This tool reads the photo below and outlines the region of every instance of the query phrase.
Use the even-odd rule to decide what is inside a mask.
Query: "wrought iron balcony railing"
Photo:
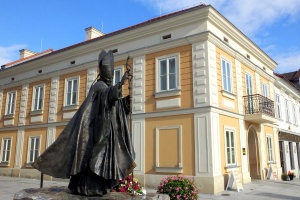
[[[243,96],[244,100],[244,106],[245,114],[264,114],[268,115],[272,117],[275,117],[274,106],[274,101],[271,100],[259,94],[255,94],[253,95]]]

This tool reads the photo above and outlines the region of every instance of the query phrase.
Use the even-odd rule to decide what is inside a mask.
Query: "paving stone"
[[[67,187],[63,186],[53,186],[55,187],[39,188],[31,188],[22,190],[18,192],[14,195],[14,200],[38,200],[36,199],[43,200],[170,200],[170,196],[163,194],[159,194],[151,193],[144,195],[131,195],[127,193],[115,192],[110,192],[103,196],[94,196],[90,197],[72,194],[70,190]]]

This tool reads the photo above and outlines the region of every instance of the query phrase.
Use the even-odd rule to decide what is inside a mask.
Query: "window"
[[[297,125],[298,125],[297,119],[297,115],[296,110],[297,112],[296,107],[296,106],[297,105],[293,104],[293,114],[294,124]]]
[[[39,151],[40,139],[39,137],[30,137],[29,140],[29,151],[28,155],[29,153],[28,163],[33,163],[39,155]]]
[[[6,113],[7,115],[14,114],[15,107],[16,93],[17,92],[9,92],[7,96],[7,109]]]
[[[114,70],[114,74],[113,85],[115,85],[121,81],[122,75],[122,68],[119,68]]]
[[[281,108],[280,99],[280,95],[276,94],[276,104],[277,112],[277,116],[280,120],[282,118],[281,113]]]
[[[178,56],[176,55],[177,56],[172,56],[161,58],[158,59],[158,91],[164,91],[173,90],[177,89],[179,84],[178,77]]]
[[[267,85],[268,84],[262,83],[262,94],[264,97],[268,97],[268,89]]]
[[[272,137],[271,136],[267,136],[267,146],[268,158],[268,162],[274,162],[273,158],[272,143]]]
[[[34,88],[34,94],[33,105],[33,109],[32,109],[33,111],[42,110],[43,106],[44,89],[44,86],[37,86],[35,87]]]
[[[232,93],[233,92],[232,89],[231,72],[231,64],[227,61],[223,59],[221,59],[222,67],[223,86],[223,89],[228,92]]]
[[[2,146],[1,151],[2,155],[1,162],[9,162],[10,158],[11,142],[11,138],[3,138],[2,141],[1,148]]]
[[[289,149],[290,159],[290,163],[291,169],[295,169],[294,157],[293,144],[292,142],[289,142]]]
[[[288,100],[285,100],[286,112],[286,121],[289,122],[290,122],[290,118],[289,105]]]
[[[77,104],[78,94],[78,78],[70,78],[72,79],[68,79],[66,85],[66,100],[65,105],[68,106],[75,105]]]
[[[226,164],[229,165],[236,165],[236,158],[235,139],[235,134],[233,130],[229,129],[225,129],[226,145]]]

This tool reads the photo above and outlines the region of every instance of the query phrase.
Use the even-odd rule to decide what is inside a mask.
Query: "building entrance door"
[[[259,149],[258,138],[257,133],[254,128],[250,128],[249,132],[248,133],[248,140],[249,162],[250,175],[252,179],[261,179],[260,161],[259,156]]]

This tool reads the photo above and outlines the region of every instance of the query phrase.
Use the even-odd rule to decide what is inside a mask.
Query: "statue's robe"
[[[129,97],[121,98],[122,92],[122,88],[119,84],[108,87],[101,79],[92,86],[86,99],[53,144],[46,149],[44,153],[40,155],[32,165],[41,172],[48,175],[59,178],[71,178],[69,185],[69,189],[76,193],[87,195],[101,195],[106,194],[106,190],[116,186],[117,181],[125,177],[133,171],[135,155],[132,143],[132,139],[128,128],[127,117],[129,113]]]

